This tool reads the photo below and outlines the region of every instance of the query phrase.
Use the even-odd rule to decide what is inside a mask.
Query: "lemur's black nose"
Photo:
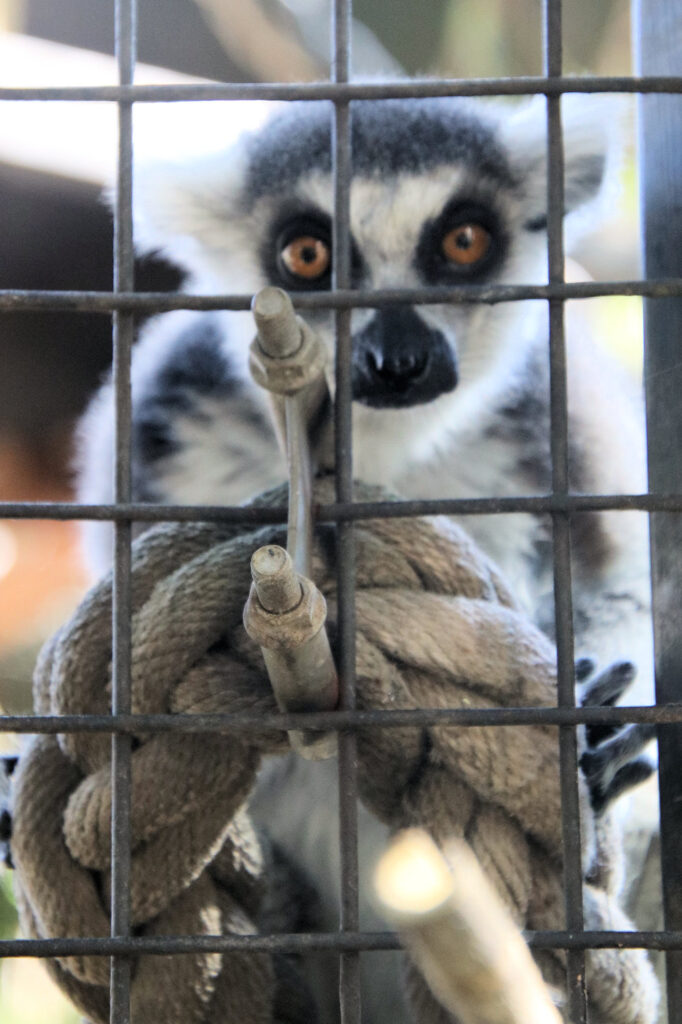
[[[370,371],[374,376],[384,381],[388,387],[393,387],[399,391],[403,391],[414,385],[427,369],[429,358],[428,352],[400,351],[385,353],[368,350],[367,355],[367,360]]]
[[[453,389],[458,382],[454,352],[441,332],[432,328],[410,307],[398,309],[378,311],[367,326],[353,338],[353,397],[365,404],[377,408],[406,407],[431,401],[440,395]]]

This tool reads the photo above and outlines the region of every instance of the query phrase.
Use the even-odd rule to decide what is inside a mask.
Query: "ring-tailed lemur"
[[[550,487],[548,316],[544,301],[404,307],[353,311],[354,475],[411,497],[520,495],[546,492]],[[352,111],[352,285],[372,289],[489,282],[542,283],[546,281],[546,119],[542,100],[510,108],[451,99],[353,103]],[[140,170],[135,183],[138,241],[160,249],[190,272],[193,291],[252,293],[267,284],[305,291],[330,288],[332,215],[330,106],[298,103],[279,110],[263,129],[241,138],[230,152],[198,162]],[[246,355],[254,330],[250,314],[174,312],[147,325],[133,355],[133,482],[135,499],[177,503],[236,503],[283,479],[284,471],[262,396],[249,378]],[[577,643],[605,663],[627,655],[646,674],[651,662],[647,609],[647,550],[645,528],[629,513],[575,515],[572,533]],[[570,308],[567,313],[570,484],[575,491],[625,492],[643,489],[643,444],[638,432],[636,399],[621,372],[591,339]],[[515,515],[468,517],[463,525],[504,570],[514,590],[539,625],[551,632],[553,613],[550,527],[543,517]],[[592,230],[608,177],[608,116],[602,103],[564,97],[565,237],[574,244],[585,227]],[[112,389],[107,383],[96,396],[81,426],[80,500],[112,501]],[[279,797],[273,785],[257,795],[255,805],[278,841],[309,862],[335,873],[333,828],[326,855],[305,835],[292,803],[278,816]],[[587,765],[596,806],[649,769],[636,755],[644,735],[628,729],[611,739],[630,761],[614,780],[621,762],[606,745]],[[329,772],[302,762],[289,766],[293,790],[313,795],[321,807],[331,806]],[[405,1016],[384,985],[368,990],[368,1020],[401,1022]],[[87,543],[93,565],[103,568],[110,560],[110,536],[103,525],[90,524]],[[612,675],[599,700],[614,702],[632,677],[627,667]],[[332,314],[317,311],[306,316],[333,350]]]

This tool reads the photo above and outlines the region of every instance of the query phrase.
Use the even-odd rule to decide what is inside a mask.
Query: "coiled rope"
[[[494,567],[450,520],[375,520],[357,524],[357,705],[363,709],[549,706],[556,704],[553,646],[519,612]],[[420,824],[441,844],[454,835],[465,838],[521,928],[554,929],[564,926],[557,729],[549,726],[502,728],[433,726],[358,731],[360,793],[368,809],[393,829]],[[274,883],[267,850],[248,818],[248,798],[264,755],[287,752],[287,734],[161,734],[136,736],[132,761],[132,921],[136,935],[243,935],[258,932]],[[283,540],[281,529],[202,524],[158,526],[138,539],[133,550],[132,703],[134,713],[276,712],[260,650],[243,631],[242,610],[249,587],[249,557],[258,546]],[[94,732],[35,737],[25,749],[12,779],[13,821],[12,850],[23,933],[38,938],[108,936],[111,790],[109,736]],[[271,1024],[315,1019],[289,965],[266,953],[197,953],[172,956],[140,955],[133,969],[132,1018],[138,1024]],[[35,672],[35,709],[42,714],[107,714],[110,706],[112,580],[106,577],[44,648]],[[653,1024],[657,985],[643,951],[598,950],[588,953],[588,988],[592,1020],[609,1024]],[[603,821],[596,830],[582,781],[586,928],[629,928],[613,889],[619,872],[617,844]],[[109,958],[73,955],[49,962],[57,982],[91,1022],[107,1024]],[[328,601],[331,636],[336,615],[333,530],[319,530],[312,575]],[[451,1021],[414,969],[408,969],[408,992],[418,1024]],[[558,991],[563,986],[563,953],[543,950],[536,956],[546,978]],[[285,502],[283,488],[257,499],[259,504]],[[376,489],[358,487],[358,499],[376,498]],[[325,480],[317,499],[330,500],[330,481]]]

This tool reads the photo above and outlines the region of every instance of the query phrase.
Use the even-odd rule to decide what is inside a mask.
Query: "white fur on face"
[[[424,461],[462,430],[508,386],[509,378],[523,362],[529,342],[537,334],[537,319],[542,313],[542,303],[517,303],[494,306],[423,306],[418,311],[425,323],[444,334],[456,355],[460,380],[455,391],[426,404],[404,409],[372,409],[355,403],[354,418],[356,474],[368,480],[390,485],[407,463]],[[364,288],[418,287],[424,284],[415,267],[414,256],[424,224],[438,216],[446,204],[460,193],[463,200],[480,191],[460,168],[440,167],[427,174],[404,175],[386,180],[363,178],[354,180],[351,192],[351,231],[367,272]],[[269,196],[247,214],[221,218],[222,224],[202,234],[202,256],[195,264],[195,285],[200,292],[254,292],[269,282],[262,268],[260,246],[277,214],[278,202]],[[497,197],[497,207],[509,226],[510,243],[507,256],[495,279],[504,283],[545,280],[542,238],[520,230],[523,211],[511,197]],[[247,381],[248,348],[254,332],[249,314],[226,314],[228,353]],[[293,197],[330,216],[334,210],[330,175],[314,174],[298,182]],[[334,329],[332,315],[316,314],[314,324],[329,350],[329,382],[333,389]],[[371,310],[353,310],[351,324],[353,334],[364,328],[375,313]],[[376,459],[377,447],[382,451],[382,459]]]

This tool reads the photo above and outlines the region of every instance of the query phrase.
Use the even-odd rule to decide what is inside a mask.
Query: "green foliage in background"
[[[0,939],[12,938],[15,935],[17,926],[17,914],[14,902],[10,871],[0,869]]]

